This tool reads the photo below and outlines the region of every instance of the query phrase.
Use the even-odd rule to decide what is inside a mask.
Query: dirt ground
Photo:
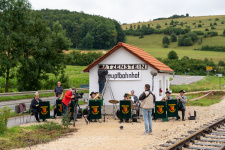
[[[153,135],[141,135],[144,131],[144,124],[142,116],[138,123],[124,123],[120,124],[118,119],[114,120],[112,116],[107,116],[106,122],[91,122],[88,126],[83,119],[79,119],[76,125],[78,131],[70,135],[45,144],[36,145],[31,147],[32,150],[44,150],[48,149],[61,150],[86,150],[90,149],[95,150],[107,149],[105,150],[120,149],[127,149],[131,150],[144,149],[151,149],[153,150],[161,148],[159,145],[164,144],[169,140],[173,140],[173,138],[177,137],[181,137],[182,134],[188,134],[187,131],[194,130],[195,128],[199,128],[202,124],[207,123],[220,117],[224,116],[225,112],[225,97],[221,102],[207,107],[193,107],[187,108],[186,113],[186,121],[178,121],[174,118],[169,118],[169,122],[164,122],[160,119],[153,121]],[[196,120],[187,120],[189,110],[193,114],[194,110],[198,111]],[[60,123],[61,119],[56,119],[55,121]],[[120,126],[123,126],[123,130],[120,130]],[[30,150],[30,148],[22,148],[26,150]],[[26,124],[27,126],[31,124]]]

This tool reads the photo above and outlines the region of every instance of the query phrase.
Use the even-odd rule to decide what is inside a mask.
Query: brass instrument
[[[129,93],[127,93],[127,99],[129,100],[131,96],[131,94]]]
[[[161,101],[167,101],[168,99],[166,95]]]
[[[99,99],[101,99],[101,94],[98,92],[94,98],[93,97],[94,100]]]
[[[68,90],[63,89],[63,92],[60,98],[60,99],[64,99],[63,98],[65,95],[67,91]]]

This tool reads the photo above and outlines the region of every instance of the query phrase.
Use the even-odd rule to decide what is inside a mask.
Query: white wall
[[[149,83],[152,87],[152,77],[150,73],[150,71],[157,71],[149,66],[147,70],[141,70],[141,80],[133,81],[114,81],[110,80],[109,83],[111,85],[113,93],[115,100],[121,100],[123,99],[123,95],[128,92],[130,93],[131,90],[134,90],[136,95],[139,97],[140,95],[144,90],[144,85]],[[141,64],[145,63],[132,54],[122,48],[120,48],[108,57],[101,62],[99,63],[104,64]],[[98,92],[99,89],[98,84],[98,75],[97,73],[98,69],[98,65],[97,65],[90,70],[89,71],[89,92],[93,91]],[[159,92],[158,79],[163,79],[163,76],[165,79],[169,79],[169,78],[168,74],[164,73],[158,73],[156,77],[154,79],[154,93],[156,94],[157,100],[161,99],[162,98],[158,96]],[[109,93],[109,89],[107,89],[105,94],[104,97],[104,101],[105,105],[111,105],[108,101],[112,99],[112,98]],[[165,93],[165,91],[166,87],[164,87],[163,93]],[[163,82],[166,84],[166,81]],[[168,84],[169,86],[169,82],[168,80]]]

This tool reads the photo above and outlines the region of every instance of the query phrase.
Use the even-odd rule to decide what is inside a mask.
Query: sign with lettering
[[[100,65],[104,65],[102,66],[107,67],[108,70],[147,70],[148,66],[149,65],[143,64],[98,64]]]
[[[126,70],[128,71],[120,70],[108,70],[108,73],[107,78],[110,80],[141,80],[141,70],[137,71],[138,70]]]

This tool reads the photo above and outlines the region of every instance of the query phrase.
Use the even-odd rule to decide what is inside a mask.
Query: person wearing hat
[[[169,96],[171,95],[171,92],[170,91],[166,91],[165,93],[166,95],[162,100],[162,101],[173,100],[173,97]]]
[[[98,78],[99,88],[99,92],[101,95],[104,88],[106,80],[106,77],[104,77],[108,74],[107,67],[103,67],[103,65],[99,65],[98,74]]]
[[[187,101],[187,97],[185,95],[184,97],[185,90],[181,90],[180,92],[180,96],[177,97],[178,105],[178,111],[182,111],[182,121],[185,121],[184,116],[185,118],[185,114],[186,106],[185,106]],[[181,119],[180,118],[180,117],[178,114],[177,120]]]
[[[39,114],[39,103],[43,101],[40,99],[39,98],[39,93],[37,92],[36,91],[34,99],[31,101],[31,111],[34,115],[36,119],[37,122],[40,122],[38,114]],[[42,120],[45,121],[45,119]]]
[[[56,102],[58,99],[59,101],[62,94],[61,92],[58,92],[57,95],[58,96],[55,100],[54,109],[54,113],[53,117],[55,120],[56,116],[55,118],[57,111],[57,107]]]
[[[94,98],[96,95],[96,93],[92,91],[90,95],[90,100],[94,100]]]

